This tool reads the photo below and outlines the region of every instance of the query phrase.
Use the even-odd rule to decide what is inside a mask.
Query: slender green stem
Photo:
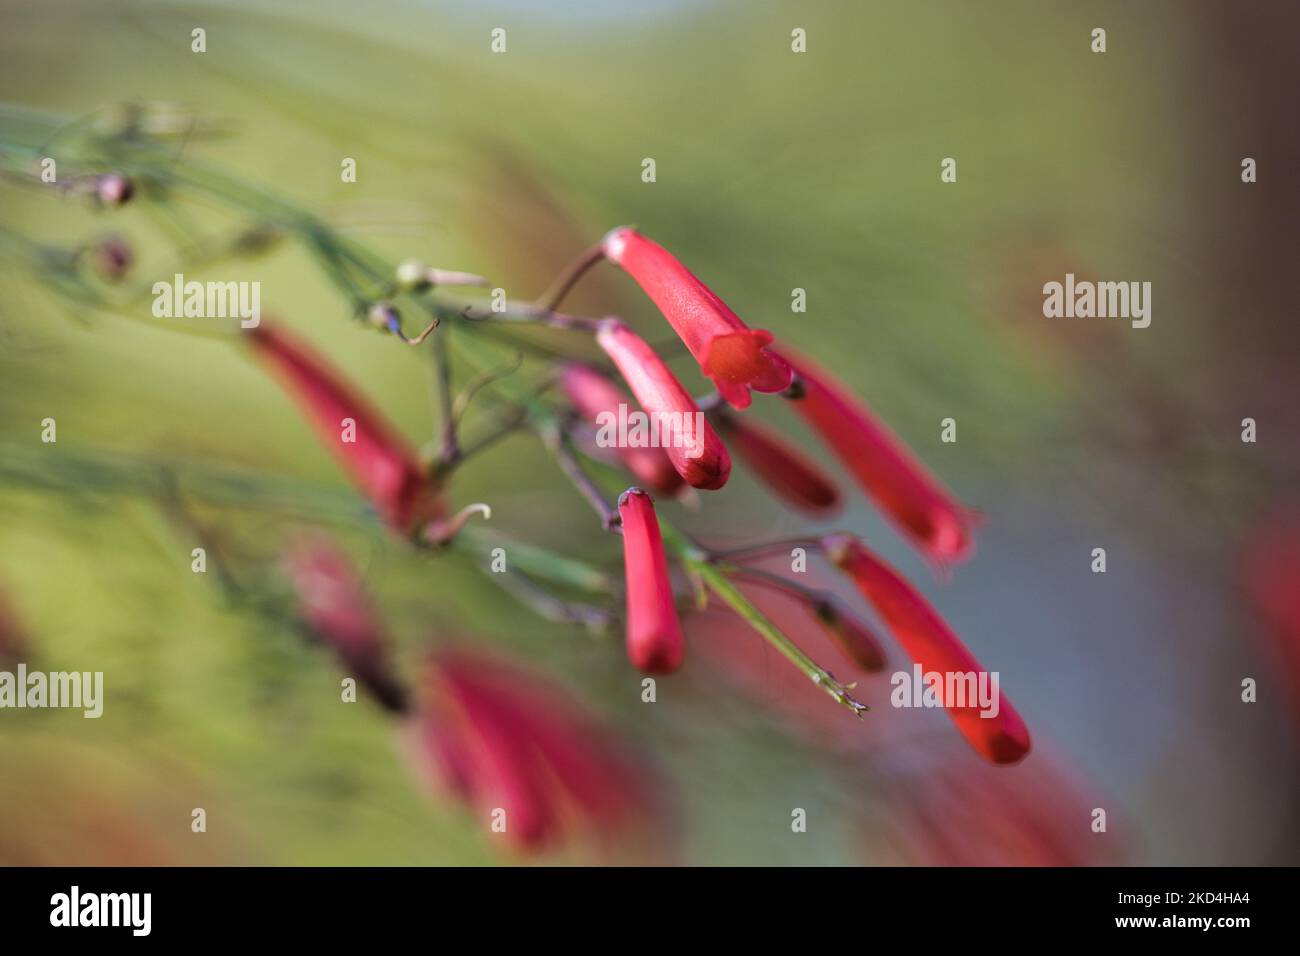
[[[851,695],[852,685],[843,685],[804,652],[752,603],[720,567],[711,560],[711,555],[691,542],[661,518],[660,525],[665,541],[689,572],[695,575],[797,668],[835,700],[859,716],[870,709]]]

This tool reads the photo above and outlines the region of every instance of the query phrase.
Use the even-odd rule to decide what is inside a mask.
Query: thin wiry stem
[[[602,244],[598,243],[587,250],[561,272],[550,288],[536,300],[537,307],[547,312],[553,312],[587,271],[605,258]]]
[[[611,615],[605,610],[593,605],[566,601],[554,595],[519,571],[509,571],[495,573],[488,571],[485,575],[496,584],[544,619],[563,624],[579,624],[596,633],[606,632],[611,622]]]
[[[729,577],[727,573],[712,560],[710,554],[692,543],[670,525],[661,520],[660,524],[666,544],[673,549],[688,572],[695,576],[816,685],[859,717],[870,708],[851,695],[852,685],[842,684],[828,671],[819,665],[751,602]]]
[[[448,344],[446,340],[447,329],[443,333],[434,337],[431,350],[432,356],[432,372],[434,380],[434,388],[437,394],[438,410],[441,426],[440,446],[438,456],[440,463],[445,465],[456,461],[461,455],[457,434],[457,417],[455,413],[452,395],[452,382]]]
[[[830,592],[815,588],[767,571],[756,568],[727,566],[722,569],[731,576],[744,578],[752,581],[757,585],[788,594],[817,605],[831,602],[833,598]]]
[[[805,537],[794,537],[727,549],[709,550],[709,559],[716,562],[732,562],[738,560],[755,560],[779,554],[787,555],[795,547],[819,552],[823,549],[821,538]]]
[[[520,430],[529,423],[529,415],[525,409],[517,409],[512,415],[499,423],[489,432],[462,446],[454,458],[440,460],[436,467],[437,475],[444,476],[450,473],[506,437]]]
[[[568,432],[554,427],[545,437],[561,469],[600,518],[605,529],[621,533],[621,519],[617,510],[610,505],[606,497],[586,473],[579,462],[575,453]]]
[[[450,416],[453,424],[459,423],[473,398],[484,388],[517,371],[521,368],[523,361],[523,353],[516,353],[515,357],[505,364],[481,371],[474,375],[451,404]]]
[[[501,311],[492,310],[468,304],[460,310],[460,317],[473,322],[522,323],[536,324],[557,329],[580,331],[593,334],[598,330],[600,320],[553,311],[529,304],[511,307],[507,303],[507,308]]]

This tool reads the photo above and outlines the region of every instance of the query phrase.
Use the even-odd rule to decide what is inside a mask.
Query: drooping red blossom
[[[605,415],[619,415],[620,406],[626,408],[628,397],[609,378],[588,366],[577,363],[567,363],[561,372],[559,383],[567,399],[584,419],[595,424]],[[663,449],[656,447],[628,447],[618,444],[616,451],[624,466],[642,483],[663,494],[676,495],[684,488],[685,482]]]
[[[732,415],[724,415],[717,418],[719,429],[730,447],[751,467],[761,480],[789,504],[807,513],[821,517],[828,516],[836,511],[840,502],[839,493],[833,482],[800,451],[771,430],[755,422]]]
[[[859,485],[932,560],[943,566],[962,561],[972,553],[979,512],[962,505],[873,413],[842,384],[809,360],[783,347],[781,353],[801,378],[803,395],[793,402],[794,408],[816,431],[858,481]]]
[[[603,253],[631,276],[658,307],[724,399],[738,410],[750,405],[750,388],[763,392],[782,392],[790,386],[793,374],[786,362],[766,347],[774,341],[770,332],[751,329],[714,293],[669,252],[631,227],[618,227],[607,234],[602,241]]]
[[[690,395],[650,346],[618,319],[605,319],[600,324],[596,337],[598,343],[614,362],[645,413],[665,425],[676,424],[678,438],[689,435],[690,441],[672,440],[663,449],[674,467],[687,483],[696,488],[714,490],[724,486],[730,474],[731,462],[727,450]]]
[[[317,434],[390,526],[406,533],[445,514],[444,499],[415,450],[398,431],[317,352],[295,336],[265,322],[247,333],[254,354],[266,365],[307,416]],[[344,428],[348,419],[355,423],[355,430]]]
[[[936,611],[903,577],[854,538],[847,535],[832,535],[823,540],[823,549],[829,559],[848,574],[864,597],[873,605],[911,658],[927,673],[936,672],[940,674],[979,673],[985,670]],[[976,751],[993,763],[1013,763],[1023,758],[1030,748],[1030,738],[1026,727],[1006,696],[1000,694],[998,714],[993,717],[983,717],[978,706],[944,707],[957,728]]]
[[[540,850],[571,834],[583,832],[603,841],[622,835],[636,823],[646,821],[655,801],[653,785],[598,721],[574,704],[571,696],[540,677],[486,655],[455,649],[435,653],[428,670],[429,704],[413,724],[422,764],[430,764],[454,796],[473,804],[489,831],[496,811],[504,811],[504,838],[514,850]]]
[[[632,487],[621,495],[618,504],[622,523],[627,599],[627,653],[634,666],[645,673],[671,673],[680,666],[684,658],[685,644],[677,611],[660,530],[652,500],[643,490]]]
[[[844,654],[860,668],[869,673],[875,673],[884,669],[886,658],[880,640],[868,625],[848,610],[831,601],[819,601],[809,605],[809,611]]]
[[[395,713],[405,712],[408,705],[406,689],[395,672],[384,627],[359,578],[345,555],[322,538],[298,543],[286,556],[284,567],[297,599],[297,612],[308,632],[337,653],[347,674],[373,695],[382,706]]]

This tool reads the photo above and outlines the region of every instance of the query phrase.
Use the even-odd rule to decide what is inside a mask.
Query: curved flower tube
[[[625,270],[651,298],[726,401],[739,410],[750,405],[750,388],[763,392],[782,392],[790,386],[793,375],[785,361],[766,348],[774,339],[768,331],[751,329],[714,293],[669,252],[631,227],[618,227],[607,234],[601,243],[605,256]]]

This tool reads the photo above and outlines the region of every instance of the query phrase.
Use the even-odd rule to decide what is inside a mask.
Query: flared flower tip
[[[783,359],[765,348],[774,340],[768,331],[745,329],[715,336],[708,341],[701,362],[701,369],[712,381],[722,397],[735,408],[744,409],[751,404],[750,389],[765,393],[779,393],[789,388],[793,380],[793,371]]]
[[[711,290],[666,249],[626,225],[608,232],[601,243],[605,256],[625,270],[651,298],[725,400],[740,410],[750,405],[750,388],[768,393],[785,391],[793,381],[793,370],[782,358],[766,349],[774,339],[769,332],[751,329]]]
[[[660,531],[652,500],[644,491],[634,488],[622,493],[618,503],[623,532],[627,602],[627,653],[634,666],[645,673],[671,673],[680,667],[684,657],[685,647]]]
[[[935,672],[946,678],[950,675],[979,675],[987,672],[928,602],[896,571],[878,558],[850,535],[832,535],[823,539],[823,551],[830,560],[848,574],[864,597],[872,604],[912,659],[926,674]],[[971,746],[989,761],[999,764],[1017,763],[1030,751],[1031,743],[1027,728],[1011,703],[998,688],[996,713],[988,717],[978,702],[965,701],[966,706],[944,706],[950,718]]]

